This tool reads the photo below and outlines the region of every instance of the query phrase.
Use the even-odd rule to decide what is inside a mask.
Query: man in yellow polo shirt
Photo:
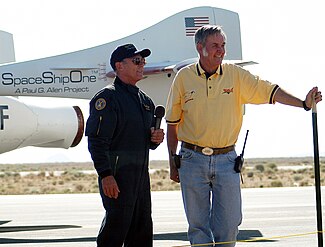
[[[241,208],[240,175],[233,169],[237,155],[234,148],[241,128],[244,104],[273,104],[277,102],[310,110],[314,96],[316,104],[323,99],[321,93],[316,86],[308,92],[304,101],[282,90],[279,86],[263,80],[238,66],[229,64],[221,64],[225,54],[226,36],[221,27],[207,25],[198,29],[195,35],[195,42],[199,57],[199,62],[190,65],[180,70],[176,76],[170,90],[167,102],[166,112],[167,130],[167,141],[170,158],[170,179],[181,183],[182,194],[185,211],[189,225],[188,235],[191,245],[198,244],[206,244],[216,242],[226,242],[217,246],[228,247],[234,246],[242,218]],[[182,142],[179,155],[181,155],[180,168],[176,167],[173,157],[176,153],[178,141]]]

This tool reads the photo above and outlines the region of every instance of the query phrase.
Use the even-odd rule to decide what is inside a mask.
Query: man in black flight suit
[[[116,74],[114,83],[98,92],[90,102],[90,115],[87,121],[86,130],[86,136],[88,136],[88,148],[99,177],[99,190],[106,213],[97,238],[97,247],[117,247],[121,246],[130,247],[140,246],[149,247],[153,246],[153,225],[151,215],[150,181],[148,169],[149,159],[149,149],[154,149],[163,141],[164,133],[162,129],[154,130],[154,103],[147,95],[136,86],[137,82],[143,78],[145,59],[152,53],[148,48],[138,51],[132,43],[116,47],[111,56],[110,63]]]

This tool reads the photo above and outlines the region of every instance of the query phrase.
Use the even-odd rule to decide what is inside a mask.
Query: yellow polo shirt
[[[243,115],[243,105],[248,103],[255,104],[263,104],[267,103],[274,104],[274,95],[279,86],[262,80],[248,71],[238,66],[231,64],[222,64],[218,69],[216,73],[212,75],[207,79],[204,71],[197,62],[181,69],[177,74],[171,87],[167,101],[166,112],[166,120],[167,124],[178,124],[178,140],[187,142],[204,147],[220,148],[232,145],[236,143],[242,125]]]

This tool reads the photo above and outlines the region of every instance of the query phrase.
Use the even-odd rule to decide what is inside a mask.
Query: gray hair
[[[217,25],[205,25],[196,30],[195,35],[195,43],[196,45],[200,43],[205,47],[207,37],[211,35],[219,34],[223,35],[223,36],[226,42],[226,35],[221,26]]]

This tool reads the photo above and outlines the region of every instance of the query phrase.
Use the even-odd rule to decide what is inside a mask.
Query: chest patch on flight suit
[[[106,100],[102,98],[100,98],[96,100],[95,105],[96,110],[103,110],[106,106]]]

